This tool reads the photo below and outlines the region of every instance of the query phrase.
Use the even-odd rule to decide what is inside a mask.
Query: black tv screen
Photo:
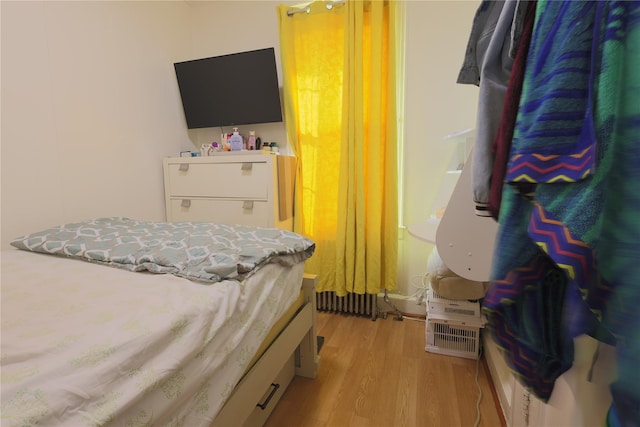
[[[188,129],[277,122],[282,122],[282,116],[274,47],[250,51],[175,63],[174,66]]]

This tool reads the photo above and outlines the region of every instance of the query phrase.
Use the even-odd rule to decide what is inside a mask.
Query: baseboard
[[[492,390],[495,394],[494,401],[502,420],[504,420],[504,426],[508,426],[511,424],[507,422],[511,417],[510,415],[513,410],[513,404],[515,381],[506,364],[502,359],[497,346],[493,341],[486,329],[482,334],[482,340],[483,358],[487,369],[487,373],[493,385]]]
[[[493,380],[493,376],[490,368],[488,364],[487,358],[484,351],[481,356],[483,368],[486,376],[488,380],[489,386],[495,407],[499,417],[501,427],[508,427],[505,417],[504,411],[502,406]]]

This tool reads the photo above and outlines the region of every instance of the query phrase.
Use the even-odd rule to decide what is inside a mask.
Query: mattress
[[[205,426],[210,424],[248,367],[271,328],[298,298],[303,274],[303,262],[290,265],[275,263],[265,265],[253,275],[242,281],[227,280],[207,285],[171,275],[133,272],[73,259],[15,250],[1,253],[2,339],[0,344],[1,380],[1,422],[2,426],[49,425],[93,426],[98,425],[170,425]]]

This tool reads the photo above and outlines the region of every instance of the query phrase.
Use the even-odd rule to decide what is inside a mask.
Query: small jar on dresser
[[[293,189],[297,158],[290,156],[249,152],[227,153],[205,157],[179,157],[165,158],[163,162],[165,203],[167,221],[213,222],[278,228],[291,230],[293,225]]]

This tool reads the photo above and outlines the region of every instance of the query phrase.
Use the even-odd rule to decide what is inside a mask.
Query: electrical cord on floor
[[[478,389],[478,398],[476,402],[476,407],[477,415],[476,420],[473,427],[479,427],[481,417],[480,406],[482,398],[482,390],[479,381],[479,371],[480,359],[482,356],[482,347],[480,344],[479,350],[479,354],[476,363],[475,379],[475,383]]]
[[[379,311],[379,315],[386,319],[387,315],[391,314],[395,314],[397,317],[401,317],[401,319],[393,319],[396,320],[405,320],[403,319],[423,322],[426,322],[426,317],[425,315],[421,315],[410,313],[399,312],[391,311]]]
[[[384,289],[384,301],[392,308],[396,315],[393,318],[393,320],[401,321],[403,320],[403,316],[401,312],[392,304],[388,296],[388,292],[387,289]]]
[[[414,316],[406,314],[403,314],[403,319],[416,321],[425,322],[426,320],[427,319],[423,316]]]
[[[427,292],[429,288],[429,283],[430,273],[426,272],[422,275],[416,275],[411,278],[411,285],[418,290],[411,296],[416,299],[417,305],[422,305],[422,303],[426,297]],[[414,283],[414,279],[420,279],[421,283],[418,285]]]

